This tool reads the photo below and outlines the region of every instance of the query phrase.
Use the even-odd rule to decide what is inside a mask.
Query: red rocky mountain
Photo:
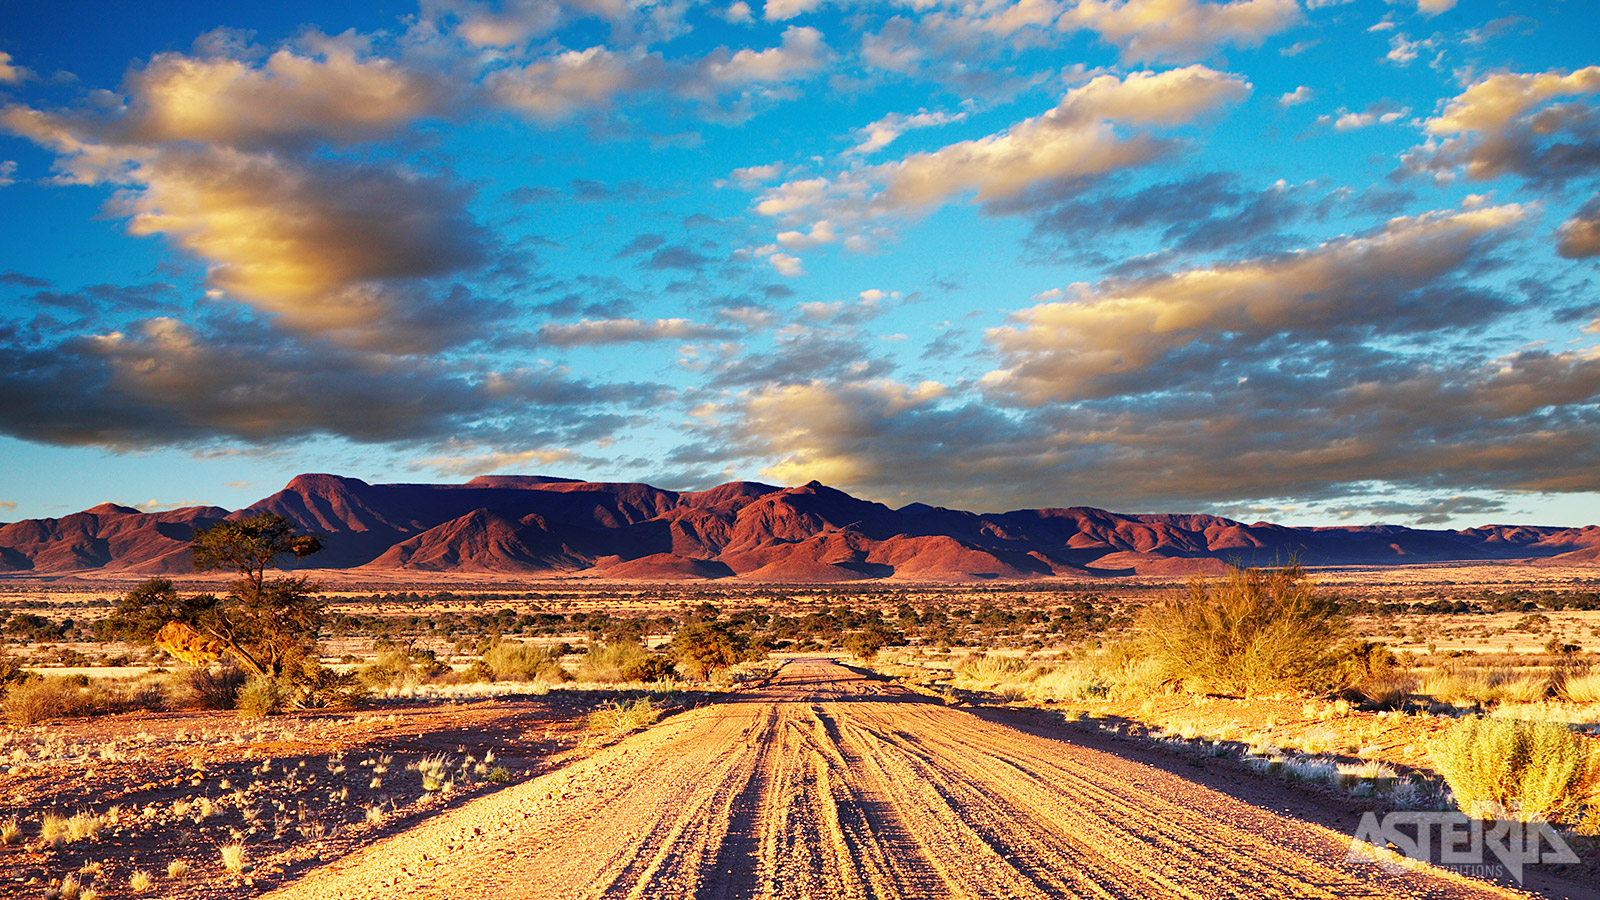
[[[538,476],[483,476],[462,484],[370,484],[350,477],[299,475],[282,490],[238,512],[206,506],[153,513],[107,504],[58,519],[29,520],[0,526],[0,573],[51,575],[89,572],[167,574],[190,571],[187,542],[194,528],[264,512],[275,512],[324,537],[325,551],[305,561],[320,568],[426,574],[445,572],[570,575],[620,579],[683,580],[736,577],[748,581],[828,582],[883,578],[917,581],[1013,580],[1057,576],[1185,573],[1217,569],[1229,562],[1269,565],[1294,556],[1309,566],[1532,559],[1571,564],[1600,563],[1600,527],[1489,526],[1458,531],[1382,526],[1298,528],[1200,515],[1124,515],[1086,507],[980,514],[919,504],[894,509],[815,483],[786,488],[740,481],[697,492],[676,492],[636,483],[596,483]]]

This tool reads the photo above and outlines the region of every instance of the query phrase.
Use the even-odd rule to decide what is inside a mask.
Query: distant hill
[[[1270,564],[1293,557],[1308,565],[1389,565],[1401,563],[1527,559],[1586,565],[1600,564],[1600,527],[1489,526],[1457,531],[1381,526],[1298,528],[1200,515],[1125,515],[1084,507],[979,514],[916,503],[895,510],[813,482],[793,488],[738,481],[700,492],[674,492],[639,483],[595,483],[537,476],[482,476],[460,485],[375,484],[333,475],[309,474],[296,477],[282,490],[240,511],[202,506],[150,514],[108,503],[58,519],[29,520],[0,526],[0,573],[55,575],[78,573],[177,574],[192,571],[187,544],[194,528],[270,511],[324,536],[325,550],[304,564],[360,572],[579,575],[612,579],[689,580],[728,578],[762,582],[816,583],[888,578],[910,581],[1022,580],[1053,576],[1173,575],[1216,570],[1228,563]]]

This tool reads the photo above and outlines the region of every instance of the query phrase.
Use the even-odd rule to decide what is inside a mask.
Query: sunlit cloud
[[[1600,138],[1596,138],[1597,111],[1592,103],[1551,104],[1563,97],[1582,97],[1600,92],[1600,66],[1591,66],[1571,72],[1499,73],[1483,77],[1448,102],[1443,111],[1423,124],[1430,140],[1405,156],[1407,168],[1446,176],[1462,170],[1469,179],[1485,180],[1509,173],[1538,181],[1559,181],[1572,175],[1600,171]]]
[[[523,472],[533,469],[541,469],[568,462],[575,456],[569,448],[554,449],[533,449],[521,451],[489,451],[424,457],[414,460],[412,464],[417,469],[429,470],[441,475],[468,477],[507,470]]]
[[[1060,27],[1090,29],[1121,49],[1124,60],[1188,62],[1206,58],[1223,45],[1252,47],[1302,21],[1302,13],[1296,0],[1238,0],[1210,3],[1199,0],[1080,0],[1060,17]]]
[[[1258,342],[1281,333],[1309,334],[1339,329],[1405,330],[1465,324],[1489,314],[1478,296],[1466,291],[1438,294],[1428,290],[1477,259],[1491,242],[1524,219],[1521,207],[1509,205],[1394,219],[1373,235],[1335,239],[1310,250],[1246,262],[1189,270],[1137,281],[1073,286],[1070,298],[1040,304],[1013,314],[1013,324],[989,330],[988,339],[1004,356],[1008,364],[983,376],[988,390],[1029,403],[1076,400],[1151,389],[1153,379],[1171,378],[1170,370],[1156,366],[1179,354],[1197,354],[1211,365],[1222,365],[1235,342]]]

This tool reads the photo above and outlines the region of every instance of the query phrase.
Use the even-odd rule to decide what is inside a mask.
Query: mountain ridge
[[[1600,526],[1487,525],[1455,531],[1380,525],[1293,527],[1264,522],[1249,524],[1214,515],[1170,513],[1121,514],[1091,507],[1026,509],[983,514],[913,502],[897,509],[814,482],[787,488],[742,480],[684,493],[633,482],[593,482],[539,475],[483,475],[461,484],[372,484],[346,476],[310,473],[294,477],[284,488],[238,511],[205,505],[150,513],[106,503],[57,519],[34,519],[0,525],[0,575],[58,575],[91,573],[178,574],[193,571],[187,545],[193,529],[271,511],[324,538],[325,551],[302,563],[307,568],[427,575],[452,572],[673,581],[730,578],[760,582],[815,583],[887,578],[909,581],[982,581],[1139,574],[1172,575],[1218,570],[1227,563],[1270,564],[1293,557],[1310,566],[1529,560],[1578,565],[1600,565]]]

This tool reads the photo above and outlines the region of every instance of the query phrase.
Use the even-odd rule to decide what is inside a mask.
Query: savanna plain
[[[11,580],[0,585],[0,896],[48,898],[421,897],[1335,897],[1600,896],[1600,579],[1588,568],[1488,565],[1331,570],[1237,569],[1192,580],[1141,578],[969,585],[736,585],[451,578],[419,583],[322,578],[292,658],[256,672],[213,644],[150,627],[150,596],[173,602],[220,589],[221,581]],[[1453,810],[1546,823],[1576,861],[1476,872],[1350,849],[1364,814]]]

